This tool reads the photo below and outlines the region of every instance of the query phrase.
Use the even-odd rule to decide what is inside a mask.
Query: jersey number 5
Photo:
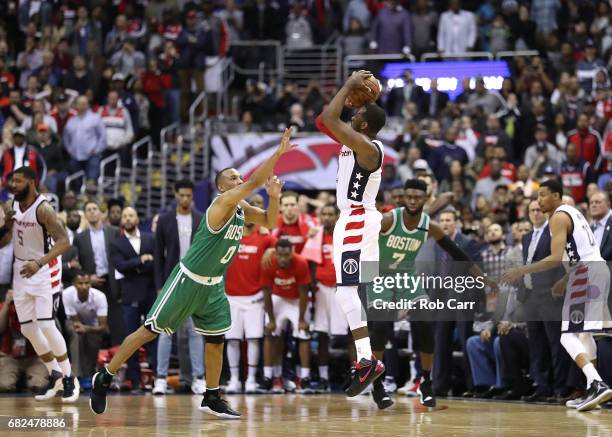
[[[18,238],[18,241],[21,246],[25,245],[24,244],[23,237],[23,232],[22,230],[18,230],[17,234]]]
[[[225,264],[231,259],[233,255],[236,250],[236,246],[231,246],[226,253],[220,260],[221,264]]]
[[[392,258],[396,261],[389,265],[390,270],[391,269],[397,269],[402,260],[405,258],[405,253],[399,253],[395,252],[394,254],[393,252]]]

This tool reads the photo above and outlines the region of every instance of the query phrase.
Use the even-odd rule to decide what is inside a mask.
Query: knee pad
[[[220,344],[224,343],[225,339],[225,337],[222,333],[222,335],[205,335],[204,337],[206,342],[213,344]]]
[[[37,322],[39,327],[43,334],[46,338],[49,345],[52,351],[55,356],[59,356],[64,355],[67,351],[66,343],[64,338],[59,330],[56,325],[55,320],[45,320]]]
[[[29,322],[21,325],[21,331],[24,336],[29,340],[38,356],[41,356],[51,351],[48,341],[36,322]]]

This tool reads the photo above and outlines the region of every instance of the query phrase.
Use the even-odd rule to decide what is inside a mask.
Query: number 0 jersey
[[[184,267],[196,275],[207,277],[214,277],[224,275],[234,257],[238,251],[243,232],[244,221],[244,212],[239,205],[236,211],[218,231],[213,231],[209,224],[208,214],[212,205],[208,209],[193,239],[191,246],[181,261]]]
[[[604,261],[601,255],[600,250],[593,233],[587,221],[581,212],[569,205],[561,205],[555,210],[554,214],[561,212],[568,214],[570,216],[573,226],[572,233],[568,235],[564,254],[563,261],[569,261],[570,265],[574,265],[582,261]]]

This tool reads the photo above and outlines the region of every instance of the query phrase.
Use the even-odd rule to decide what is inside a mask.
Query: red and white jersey
[[[378,193],[381,181],[383,156],[383,146],[380,141],[372,140],[373,144],[379,149],[380,155],[379,161],[375,171],[371,172],[362,168],[358,163],[352,150],[348,147],[343,145],[340,151],[337,178],[337,205],[340,210],[350,210],[352,205],[357,205],[362,206],[367,210],[375,210],[375,200]]]
[[[13,208],[15,212],[15,219],[13,227],[13,233],[14,255],[17,260],[25,261],[41,259],[48,252],[53,243],[44,226],[40,224],[37,218],[37,210],[40,204],[47,201],[45,197],[39,194],[35,201],[27,210],[22,212],[18,201],[13,201]]]
[[[334,253],[333,246],[333,233],[324,233],[323,237],[322,252],[322,263],[316,267],[316,280],[324,285],[328,287],[335,287],[336,283],[336,277],[335,268],[333,262],[333,257]]]
[[[569,215],[572,221],[573,227],[572,233],[568,235],[564,254],[563,261],[569,261],[570,265],[574,265],[579,262],[590,261],[604,261],[601,255],[600,250],[593,233],[587,221],[581,212],[572,206],[566,205],[561,205],[556,209],[555,214],[563,212]]]
[[[274,241],[274,237],[269,234],[264,235],[259,232],[259,226],[256,226],[250,235],[243,235],[239,247],[237,256],[234,258],[227,271],[225,283],[226,294],[232,296],[251,296],[257,294],[261,289],[260,283],[261,267],[261,259],[266,249],[273,247]]]

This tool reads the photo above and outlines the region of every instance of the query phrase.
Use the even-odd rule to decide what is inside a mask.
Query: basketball
[[[355,108],[360,108],[367,104],[375,102],[379,98],[381,90],[379,81],[373,76],[371,76],[364,80],[364,87],[354,89],[347,98],[348,102],[348,106]]]

